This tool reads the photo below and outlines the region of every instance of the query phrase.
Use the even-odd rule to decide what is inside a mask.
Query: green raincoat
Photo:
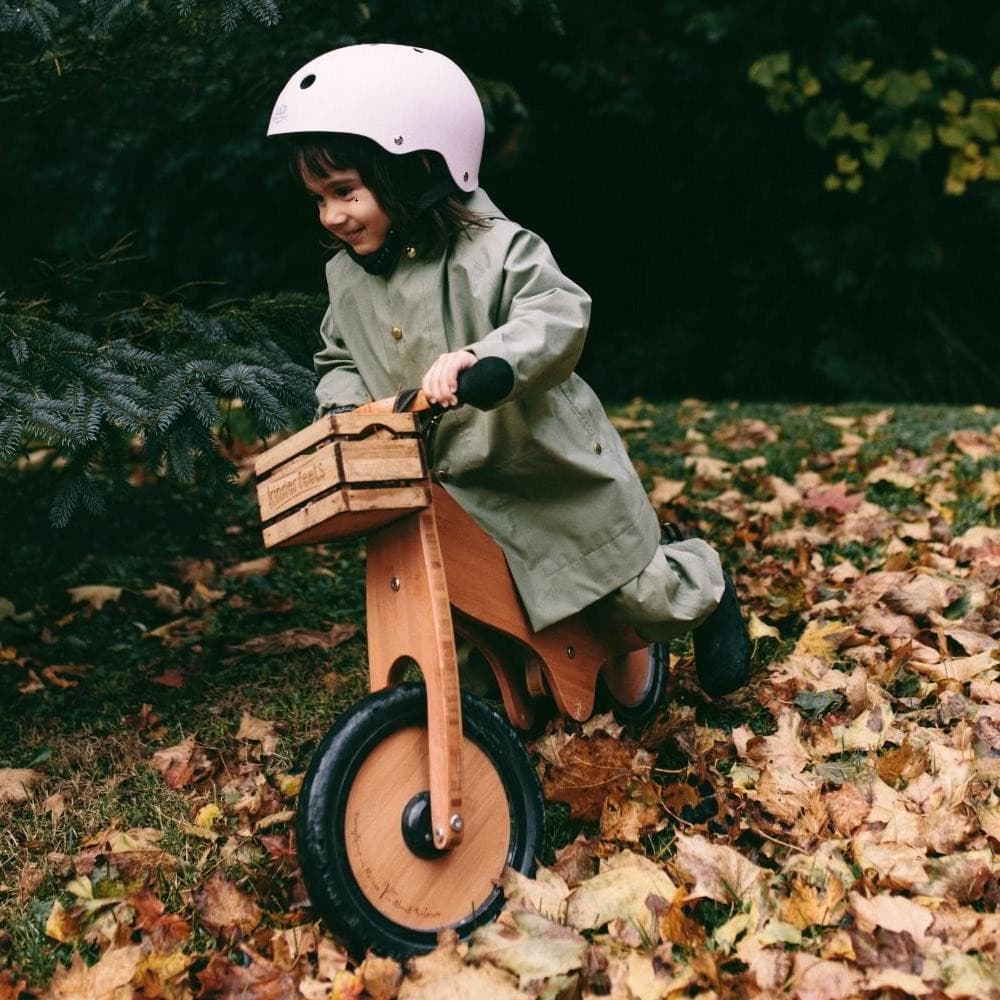
[[[537,630],[574,613],[635,578],[652,560],[660,539],[659,523],[624,447],[592,389],[573,372],[583,347],[590,313],[590,297],[559,270],[544,240],[505,218],[482,190],[477,190],[467,207],[490,220],[490,227],[458,236],[448,254],[425,259],[404,254],[390,277],[370,275],[345,253],[337,253],[326,266],[330,304],[320,328],[324,346],[315,356],[320,409],[391,396],[400,389],[418,387],[425,372],[441,353],[467,348],[479,357],[496,356],[510,363],[516,377],[511,394],[489,413],[466,406],[445,415],[437,431],[432,462],[434,476],[502,547],[532,625]]]

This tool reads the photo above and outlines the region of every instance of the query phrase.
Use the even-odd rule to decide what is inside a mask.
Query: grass
[[[205,874],[206,842],[186,833],[198,809],[220,793],[217,786],[175,792],[149,764],[153,753],[193,735],[235,773],[245,761],[246,743],[234,738],[243,712],[278,724],[276,752],[262,763],[269,781],[301,772],[331,721],[365,692],[363,545],[313,546],[278,553],[271,572],[226,577],[225,569],[262,555],[255,508],[247,488],[216,498],[155,483],[132,490],[127,504],[103,519],[83,517],[61,533],[50,528],[36,492],[47,484],[15,475],[0,488],[0,518],[19,527],[6,546],[8,573],[0,591],[17,614],[0,619],[0,768],[36,768],[45,772],[44,793],[5,814],[0,835],[0,970],[8,963],[34,984],[44,984],[71,950],[45,935],[45,924],[56,898],[67,902],[61,859],[79,852],[86,839],[106,829],[156,828],[179,865],[161,876],[161,894],[179,904]],[[768,499],[768,476],[792,481],[801,471],[825,471],[844,431],[824,418],[857,419],[878,412],[879,406],[655,405],[637,400],[617,414],[642,426],[623,432],[644,480],[690,477],[684,457],[703,439],[713,456],[735,464],[763,455],[766,467],[742,466],[731,482],[748,501]],[[1000,422],[1000,412],[980,409],[898,406],[892,423],[879,428],[844,467],[848,486],[894,511],[922,510],[922,490],[864,483],[866,474],[885,458],[947,448],[947,435],[958,428],[987,431]],[[789,565],[794,552],[767,554],[776,576],[754,606],[780,627],[780,638],[763,638],[756,645],[755,662],[760,668],[787,655],[798,637],[805,598]],[[701,506],[727,487],[691,478],[682,501],[661,512],[712,539],[732,569],[752,577],[751,554],[738,535],[739,524]],[[335,623],[357,624],[362,633],[333,650],[291,649],[273,655],[239,655],[233,648],[251,637],[293,628],[324,629]],[[1000,467],[997,457],[979,462],[948,452],[954,463],[954,532],[976,523],[996,525],[997,514],[972,490],[983,470]],[[698,723],[728,731],[746,724],[759,736],[774,732],[775,719],[763,705],[713,704],[680,688],[676,697],[690,701]],[[585,828],[559,803],[550,803],[544,862]],[[880,561],[883,541],[832,543],[822,551],[827,561],[848,560],[860,567]],[[122,595],[99,610],[71,602],[69,588],[95,584],[122,587]],[[146,593],[160,583],[175,588],[193,607],[165,611]],[[240,875],[267,895],[267,863],[260,859],[239,862]],[[203,584],[219,596],[199,602],[190,566],[206,560],[215,565]],[[730,910],[705,901],[698,909],[699,922],[711,929],[732,915]],[[166,642],[149,633],[184,616],[196,626]],[[904,698],[919,690],[919,678],[902,672],[893,682],[893,693]],[[777,440],[741,440],[737,424],[752,436],[754,420],[777,430]],[[647,842],[653,857],[668,853],[673,833],[666,831]],[[683,756],[673,742],[662,748],[663,766],[680,766]],[[67,687],[42,672],[53,665],[71,670],[55,674]],[[66,811],[56,815],[51,796],[61,795]],[[233,834],[233,817],[227,817],[217,832]],[[34,670],[38,689],[22,693]]]

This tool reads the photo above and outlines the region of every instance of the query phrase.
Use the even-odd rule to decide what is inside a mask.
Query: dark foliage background
[[[831,4],[815,0],[661,0],[486,0],[482,3],[276,0],[85,0],[81,3],[1,0],[0,7],[0,201],[5,236],[0,247],[0,325],[7,340],[23,329],[24,310],[84,329],[100,343],[123,334],[109,318],[128,310],[145,346],[159,350],[155,321],[143,325],[141,304],[211,311],[227,301],[265,295],[273,319],[285,293],[316,295],[314,313],[293,298],[294,332],[284,319],[274,340],[302,365],[310,363],[323,294],[321,231],[264,130],[274,97],[293,70],[320,51],[353,41],[390,40],[426,45],[450,54],[472,74],[486,104],[490,129],[484,185],[509,214],[546,236],[566,270],[594,294],[596,316],[582,370],[605,396],[927,400],[996,403],[1000,397],[996,320],[1000,83],[989,42],[1000,28],[997,12],[909,0]],[[42,380],[21,364],[17,377]],[[19,433],[41,432],[28,420]]]

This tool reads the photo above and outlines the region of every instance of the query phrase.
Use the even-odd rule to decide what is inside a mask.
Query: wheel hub
[[[401,828],[403,840],[409,849],[415,856],[429,860],[440,858],[449,852],[434,847],[431,818],[430,795],[427,789],[413,796],[404,807],[401,818]]]

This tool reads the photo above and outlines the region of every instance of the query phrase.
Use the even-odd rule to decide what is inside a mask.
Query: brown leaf
[[[863,931],[870,932],[879,927],[897,933],[907,932],[918,945],[923,941],[934,920],[933,911],[905,897],[881,894],[869,899],[852,890],[849,896],[849,905],[858,927]]]
[[[78,953],[74,953],[69,968],[58,964],[50,986],[50,1000],[123,1000],[131,995],[131,990],[124,992],[131,982],[138,967],[141,955],[141,946],[130,945],[123,947],[113,947],[104,952],[95,964],[87,966]]]
[[[805,929],[811,926],[834,926],[838,925],[846,909],[846,890],[841,880],[831,873],[827,873],[821,892],[813,883],[799,876],[792,879],[790,897],[783,902],[780,911],[781,919],[800,929]]]
[[[0,1000],[19,1000],[23,991],[27,989],[27,981],[19,977],[13,972],[9,970],[4,970],[0,972]]]
[[[262,912],[253,899],[226,878],[220,871],[217,871],[194,892],[193,897],[202,922],[213,934],[231,940],[239,934],[245,936],[255,929],[261,920]]]
[[[188,559],[179,561],[177,565],[178,573],[181,580],[186,583],[193,583],[198,582],[207,583],[214,579],[216,572],[215,564],[210,560],[202,560]]]
[[[396,995],[403,978],[403,971],[398,962],[391,958],[383,958],[370,953],[357,971],[363,982],[366,995],[373,1000],[392,1000]]]
[[[190,594],[183,600],[183,610],[194,611],[202,611],[225,596],[225,591],[210,588],[201,581],[195,581]]]
[[[728,905],[733,902],[741,903],[765,890],[770,880],[770,875],[766,870],[755,865],[728,845],[714,844],[701,835],[689,836],[678,834],[675,866],[696,882],[689,892],[689,898],[707,897]]]
[[[849,836],[864,822],[871,808],[870,800],[854,784],[846,783],[838,789],[824,795],[833,826],[841,836]]]
[[[860,972],[844,963],[824,960],[799,952],[794,957],[792,982],[793,996],[798,1000],[847,1000],[856,997],[863,977]]]
[[[719,426],[712,434],[713,439],[736,450],[745,450],[757,448],[765,444],[771,444],[777,442],[779,437],[778,431],[761,419],[741,419]]]
[[[593,876],[597,870],[600,842],[597,838],[589,839],[579,834],[574,841],[557,851],[552,870],[564,880],[568,886],[573,887]],[[1000,827],[1000,819],[997,826]]]
[[[236,735],[237,739],[254,741],[261,743],[261,753],[265,756],[273,755],[277,747],[279,738],[277,734],[275,722],[259,719],[244,711],[242,715],[239,729]]]
[[[648,496],[653,506],[660,507],[670,503],[683,493],[686,485],[685,480],[669,480],[660,476],[653,476],[653,488]]]
[[[184,687],[186,680],[186,675],[183,671],[173,668],[165,670],[162,674],[155,677],[150,678],[150,682],[167,687],[178,689]]]
[[[213,954],[209,964],[197,975],[201,988],[196,996],[216,1000],[302,1000],[293,975],[243,945],[242,950],[251,960],[248,965],[237,965],[217,952]]]
[[[177,745],[159,750],[152,755],[151,766],[162,774],[169,785],[173,788],[182,788],[207,775],[213,769],[203,749],[197,743],[193,735]]]
[[[108,585],[85,585],[67,589],[72,603],[87,603],[94,611],[100,611],[107,602],[116,602],[121,598],[122,588]]]
[[[465,963],[457,950],[457,939],[453,931],[441,933],[437,948],[428,954],[411,959],[408,965],[408,973],[400,988],[398,995],[399,1000],[472,1000],[478,998],[493,1000],[526,1000],[531,994],[520,991],[514,984],[513,977],[490,964],[476,966]]]
[[[17,768],[0,768],[0,803],[21,803],[28,799],[31,786],[42,779],[44,775],[40,772],[31,769]]]
[[[158,582],[151,588],[142,591],[143,596],[155,601],[157,607],[167,613],[175,616],[180,615],[182,608],[180,592],[175,588]]]
[[[256,575],[263,576],[271,573],[277,564],[277,559],[273,556],[264,556],[227,567],[223,572],[223,576],[240,578]]]
[[[926,615],[931,612],[942,612],[962,594],[962,587],[954,581],[925,573],[911,574],[908,579],[900,585],[892,587],[883,593],[882,602],[892,611],[911,616]]]
[[[605,799],[611,796],[623,800],[632,774],[632,761],[636,747],[627,740],[615,739],[602,731],[598,731],[588,738],[575,736],[560,750],[558,763],[548,768],[543,779],[543,790],[547,799],[566,802],[570,807],[572,817],[589,821],[598,821],[602,815]]]
[[[807,509],[823,513],[828,512],[843,515],[856,511],[864,499],[863,494],[859,493],[849,494],[847,490],[847,483],[840,482],[827,486],[814,488],[807,491],[804,496],[802,504]]]
[[[229,647],[230,651],[261,655],[270,655],[282,653],[297,649],[315,648],[329,650],[333,649],[354,637],[358,631],[357,625],[334,624],[327,630],[289,629],[277,634],[257,636],[243,643]]]
[[[144,889],[126,898],[136,912],[135,928],[147,934],[155,951],[164,953],[172,951],[189,938],[191,933],[191,924],[178,914],[167,913],[165,905],[152,890]]]

